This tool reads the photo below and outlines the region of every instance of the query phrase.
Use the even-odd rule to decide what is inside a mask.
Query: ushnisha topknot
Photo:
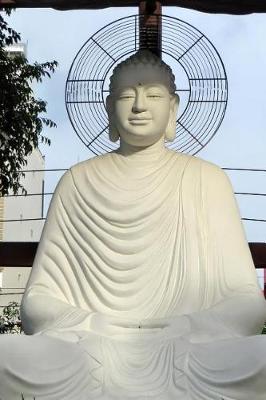
[[[175,94],[176,88],[174,75],[170,67],[163,61],[157,56],[150,51],[146,49],[142,49],[137,52],[120,63],[114,68],[113,73],[110,79],[110,83],[109,88],[111,94],[114,91],[116,78],[120,71],[127,67],[138,66],[136,65],[142,64],[147,65],[151,65],[152,67],[160,69],[163,74],[165,75],[169,89],[170,94]]]

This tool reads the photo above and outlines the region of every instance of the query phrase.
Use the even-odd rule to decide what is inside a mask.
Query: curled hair
[[[140,64],[152,66],[154,68],[156,68],[163,73],[166,78],[169,89],[170,94],[174,94],[176,90],[175,79],[174,75],[170,67],[163,61],[157,56],[150,51],[145,49],[138,50],[139,51],[120,63],[114,68],[113,73],[110,79],[110,84],[109,89],[111,94],[114,91],[116,78],[120,71],[127,67],[137,66]]]

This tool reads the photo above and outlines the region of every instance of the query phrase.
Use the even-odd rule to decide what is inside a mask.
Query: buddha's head
[[[179,99],[175,92],[176,89],[173,74],[171,68],[150,51],[145,50],[141,50],[118,65],[117,65],[110,80],[110,94],[107,98],[107,110],[109,118],[109,132],[110,140],[114,142],[120,138],[127,143],[136,146],[148,146],[156,142],[162,138],[169,141],[174,140],[176,128],[176,116]]]

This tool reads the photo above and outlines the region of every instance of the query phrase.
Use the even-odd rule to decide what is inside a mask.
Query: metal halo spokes
[[[228,98],[228,85],[224,65],[217,51],[207,37],[194,27],[185,22],[173,17],[162,15],[162,58],[171,66],[176,77],[177,91],[180,97],[181,113],[177,120],[176,139],[166,145],[171,149],[192,154],[199,152],[211,139],[217,131],[224,117]],[[84,144],[96,155],[104,154],[117,148],[119,144],[110,142],[108,136],[108,120],[105,105],[105,99],[108,94],[109,84],[109,78],[115,65],[139,49],[139,23],[141,16],[135,15],[119,19],[109,24],[98,31],[81,47],[72,64],[67,78],[65,98],[68,115],[75,131]]]

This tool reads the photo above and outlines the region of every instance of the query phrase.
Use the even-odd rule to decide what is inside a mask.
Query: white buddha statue
[[[18,337],[13,335],[0,337],[0,399],[5,400],[18,400],[22,392],[25,399],[48,400],[223,400],[266,400],[266,338],[260,335],[266,313],[265,302],[258,285],[255,271],[230,183],[221,169],[198,158],[167,150],[164,140],[173,140],[175,132],[176,110],[178,103],[171,69],[155,56],[142,50],[116,67],[112,76],[107,106],[110,123],[110,140],[120,140],[119,150],[77,164],[64,174],[53,197],[31,275],[22,304],[22,319],[26,335]]]

